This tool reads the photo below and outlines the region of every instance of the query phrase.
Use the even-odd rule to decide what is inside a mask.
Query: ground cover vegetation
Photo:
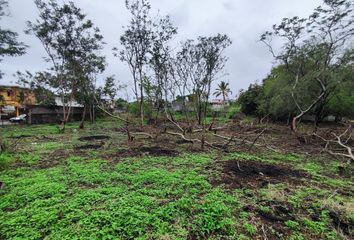
[[[249,239],[266,237],[270,239],[349,239],[353,230],[353,180],[350,167],[343,168],[341,161],[330,156],[321,154],[321,147],[302,145],[295,138],[285,147],[284,138],[289,138],[286,126],[269,128],[262,138],[273,141],[282,152],[273,151],[257,145],[250,150],[248,145],[232,143],[227,151],[202,151],[199,145],[183,141],[179,137],[161,136],[152,140],[139,135],[132,142],[127,141],[124,126],[119,126],[114,119],[105,119],[79,130],[76,123],[69,123],[64,134],[57,125],[24,126],[2,129],[2,137],[12,146],[1,155],[1,192],[0,219],[1,237],[5,239],[70,239],[74,238],[89,239],[206,239]],[[262,127],[244,124],[251,139],[257,136]],[[229,129],[228,133],[241,131]]]
[[[224,75],[227,58],[224,51],[233,43],[227,35],[202,36],[187,40],[177,46],[171,46],[171,41],[178,31],[168,16],[152,16],[150,2],[143,0],[125,1],[132,18],[120,39],[121,46],[112,50],[117,57],[130,68],[135,100],[117,98],[117,93],[126,88],[112,76],[107,78],[102,86],[96,84],[96,79],[105,69],[105,56],[100,52],[104,43],[101,33],[73,2],[64,2],[35,0],[39,15],[37,21],[28,23],[28,32],[41,40],[51,67],[41,73],[18,73],[20,82],[32,88],[41,103],[51,105],[55,94],[59,95],[64,103],[60,125],[13,125],[0,128],[0,238],[7,239],[346,239],[352,239],[354,222],[353,153],[353,63],[353,2],[344,0],[327,0],[307,18],[286,18],[271,31],[262,35],[261,40],[269,48],[277,63],[268,77],[260,84],[252,84],[247,91],[242,91],[236,102],[229,99],[232,90],[227,82],[218,82],[216,91],[211,91],[218,78]],[[81,122],[69,122],[71,103],[75,98],[84,108]],[[222,107],[215,110],[210,102],[211,95],[222,96]],[[270,40],[279,37],[284,45],[276,50]],[[25,46],[15,41],[20,50],[21,55]],[[325,121],[331,117],[336,121]]]

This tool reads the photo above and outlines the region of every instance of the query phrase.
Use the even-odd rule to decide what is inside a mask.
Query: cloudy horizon
[[[157,14],[158,10],[160,15],[170,15],[172,21],[178,29],[178,33],[173,42],[179,42],[190,38],[195,39],[199,36],[208,36],[220,33],[226,34],[232,39],[233,43],[224,53],[229,59],[225,69],[229,74],[219,79],[229,82],[234,97],[240,89],[246,89],[250,83],[264,79],[273,66],[273,58],[266,47],[258,41],[261,34],[271,28],[273,24],[279,23],[283,17],[291,17],[297,15],[301,17],[307,17],[315,8],[321,4],[322,0],[300,0],[296,1],[286,0],[271,0],[267,1],[261,0],[246,1],[242,0],[180,0],[176,1],[158,0],[150,0],[152,7],[152,15]],[[106,43],[103,52],[107,59],[108,66],[104,74],[100,77],[101,81],[107,75],[115,75],[120,82],[128,84],[133,82],[127,65],[112,55],[112,47],[120,48],[119,38],[123,31],[123,27],[128,24],[130,17],[125,7],[125,0],[107,0],[103,1],[83,0],[72,1],[87,14],[87,18],[92,20],[95,26],[99,27]],[[37,18],[38,12],[32,0],[9,0],[10,17],[2,17],[2,27],[17,32],[20,40],[29,46],[25,55],[18,57],[6,57],[1,63],[1,71],[5,73],[0,84],[16,84],[16,78],[12,75],[18,71],[28,71],[32,72],[45,70],[48,66],[43,59],[46,55],[40,41],[33,36],[23,34],[26,27],[26,21],[33,21]]]

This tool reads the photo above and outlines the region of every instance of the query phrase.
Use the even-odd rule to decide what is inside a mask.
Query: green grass
[[[205,176],[200,174],[199,170],[212,160],[206,155],[185,155],[174,159],[163,157],[159,158],[129,159],[113,167],[101,159],[90,160],[74,157],[68,159],[69,165],[33,171],[29,169],[8,170],[2,173],[2,180],[8,184],[2,194],[0,208],[0,228],[3,229],[2,236],[8,239],[14,238],[37,239],[45,236],[50,239],[70,239],[74,238],[95,239],[114,239],[118,236],[123,239],[139,237],[143,239],[167,237],[185,239],[190,232],[198,236],[205,237],[215,234],[235,235],[235,222],[233,215],[234,207],[238,205],[237,199],[224,193],[220,188],[212,188]],[[171,166],[175,167],[172,171],[167,169]]]
[[[349,192],[353,185],[349,178],[329,177],[339,166],[338,162],[331,160],[327,167],[315,159],[296,154],[284,154],[268,152],[254,153],[236,152],[221,154],[215,152],[199,153],[190,153],[181,148],[180,155],[156,157],[149,156],[135,157],[108,157],[122,149],[126,149],[126,137],[114,129],[120,125],[108,120],[102,120],[94,125],[88,124],[84,130],[78,130],[77,123],[69,124],[66,133],[60,134],[55,125],[17,126],[2,129],[1,136],[11,142],[19,141],[10,137],[24,135],[32,136],[20,140],[14,150],[0,154],[0,181],[6,184],[0,191],[0,239],[186,239],[190,238],[203,239],[258,239],[264,236],[263,229],[267,227],[267,234],[283,239],[344,239],[342,233],[337,231],[329,214],[330,211],[341,212],[344,222],[354,222],[354,215],[352,195],[340,195],[339,190]],[[259,189],[248,188],[238,189],[229,189],[222,185],[212,185],[212,179],[219,179],[223,173],[220,161],[234,160],[261,161],[270,164],[286,164],[305,171],[312,177],[297,186],[286,182],[275,183]],[[272,214],[273,210],[269,203],[280,204],[291,207],[293,219],[278,223],[285,231],[274,228],[272,224],[260,217],[259,212]],[[91,134],[105,134],[111,137],[105,147],[97,150],[75,151],[74,146],[88,143],[78,141],[79,137]],[[42,139],[43,134],[51,140]]]

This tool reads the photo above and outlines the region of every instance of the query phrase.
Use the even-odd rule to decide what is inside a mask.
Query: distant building
[[[37,105],[39,104],[33,105],[31,105],[27,106],[28,112],[27,110],[28,117],[27,121],[29,124],[52,123],[60,123],[63,113],[63,103],[61,97],[57,96],[55,96],[55,105],[51,106]],[[70,102],[65,104],[68,108],[71,104],[71,110],[70,114],[69,121],[77,121],[81,119],[83,110],[83,105],[80,104],[75,101]]]
[[[6,86],[0,85],[0,119],[6,119],[23,114],[28,114],[27,121],[29,124],[36,123],[56,123],[61,121],[63,110],[63,104],[62,100],[59,96],[55,96],[55,105],[51,106],[41,105],[37,104],[34,92],[30,89],[17,86]],[[70,102],[65,104],[67,106],[71,105],[70,120],[80,120],[83,110],[83,105],[79,104],[75,101]]]
[[[210,107],[211,105],[212,110],[217,111],[219,111],[223,109],[224,107],[229,105],[229,102],[227,100],[225,101],[222,99],[213,99],[209,101]]]
[[[65,104],[67,105],[65,106],[69,106],[69,105],[74,108],[78,107],[81,108],[84,106],[81,104],[80,104],[74,100]],[[55,96],[55,106],[63,107],[63,105],[64,105],[61,97],[59,96]]]
[[[173,101],[171,107],[172,105],[172,109],[177,112],[182,112],[184,110],[184,106],[185,106],[183,102],[184,101]]]
[[[180,97],[172,102],[172,109],[175,111],[180,112],[185,110],[188,111],[192,111],[194,110],[193,101],[193,95],[189,95],[185,97]],[[213,111],[219,111],[223,109],[224,107],[229,105],[229,101],[228,100],[224,101],[223,99],[213,99],[209,101],[209,105]]]
[[[26,111],[26,106],[29,105],[34,105],[36,101],[34,93],[29,89],[17,86],[10,86],[0,85],[0,115],[3,117],[7,118],[15,116],[18,116],[25,111]]]

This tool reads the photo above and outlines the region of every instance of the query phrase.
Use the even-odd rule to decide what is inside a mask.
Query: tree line
[[[193,95],[196,118],[200,124],[207,113],[208,100],[211,94],[211,85],[222,72],[227,59],[224,55],[224,50],[231,45],[231,40],[227,35],[203,36],[185,41],[176,46],[171,46],[171,43],[178,30],[173,24],[169,16],[152,16],[151,11],[151,4],[146,0],[126,0],[125,5],[130,14],[130,23],[124,28],[124,32],[119,38],[121,47],[112,48],[112,53],[122,62],[128,64],[133,82],[133,90],[136,102],[139,106],[139,113],[142,125],[144,120],[146,104],[150,104],[160,112],[164,112],[168,117],[170,102],[179,96]],[[62,125],[64,129],[72,108],[70,103],[75,100],[84,106],[84,114],[88,111],[93,112],[102,96],[114,98],[117,91],[123,86],[112,76],[108,76],[103,87],[97,87],[97,80],[107,67],[106,57],[101,53],[105,43],[99,28],[71,1],[62,3],[55,0],[34,0],[39,13],[36,21],[28,21],[26,33],[34,36],[39,39],[46,53],[45,60],[51,65],[48,69],[34,73],[26,71],[17,73],[20,83],[31,87],[37,95],[40,104],[52,104],[54,94],[60,96],[63,107]],[[18,46],[18,52],[11,55],[25,54],[25,46],[21,43],[13,42],[12,47]],[[5,6],[7,2],[3,0],[1,6]],[[13,41],[18,37],[14,32]]]
[[[251,84],[248,90],[241,92],[238,101],[244,113],[272,119],[288,121],[296,132],[298,122],[306,115],[314,116],[315,125],[329,115],[333,115],[339,120],[344,117],[353,117],[354,113],[354,79],[353,69],[354,3],[349,0],[324,0],[322,5],[306,18],[295,17],[285,18],[278,24],[273,25],[272,29],[261,35],[260,40],[267,47],[274,58],[275,65],[268,76],[259,84]],[[211,88],[213,83],[225,73],[226,56],[224,51],[233,43],[226,34],[218,34],[211,36],[201,36],[195,39],[188,39],[178,44],[173,43],[179,31],[168,16],[152,15],[149,0],[126,0],[125,5],[130,15],[130,21],[119,38],[120,46],[112,49],[114,56],[129,67],[133,83],[134,103],[142,126],[151,107],[155,110],[157,119],[160,113],[173,121],[171,102],[180,100],[185,116],[189,119],[192,106],[193,119],[202,125],[209,110],[208,102],[212,94]],[[62,125],[64,129],[72,108],[71,103],[74,99],[84,106],[82,128],[87,111],[93,120],[96,108],[103,110],[104,106],[100,101],[104,96],[113,100],[124,86],[112,76],[106,77],[103,87],[96,83],[107,67],[106,57],[102,52],[105,42],[100,30],[94,24],[72,1],[61,3],[55,0],[34,0],[39,13],[37,20],[27,22],[26,33],[34,36],[39,39],[46,53],[45,60],[51,65],[48,69],[34,73],[26,72],[18,74],[19,82],[33,88],[40,104],[53,104],[53,94],[60,96],[63,104]],[[17,41],[17,34],[9,30],[0,29],[1,39],[1,56],[9,55],[14,56],[24,54],[27,47],[24,43]],[[221,82],[214,94],[223,97],[224,102],[231,91],[227,82]],[[0,0],[1,17],[5,15],[7,1]],[[191,106],[186,106],[187,102],[192,102]]]
[[[354,2],[347,0],[324,0],[324,4],[314,10],[312,14],[306,18],[295,17],[283,19],[280,24],[275,24],[271,30],[264,33],[260,39],[269,49],[276,63],[271,72],[260,84],[251,84],[247,91],[241,92],[239,100],[245,113],[256,115],[261,118],[270,117],[275,120],[286,120],[291,123],[292,130],[296,131],[298,121],[306,115],[313,116],[316,125],[327,116],[332,115],[338,120],[344,117],[354,118],[354,20]],[[273,43],[275,41],[281,42],[281,46],[276,48]]]

